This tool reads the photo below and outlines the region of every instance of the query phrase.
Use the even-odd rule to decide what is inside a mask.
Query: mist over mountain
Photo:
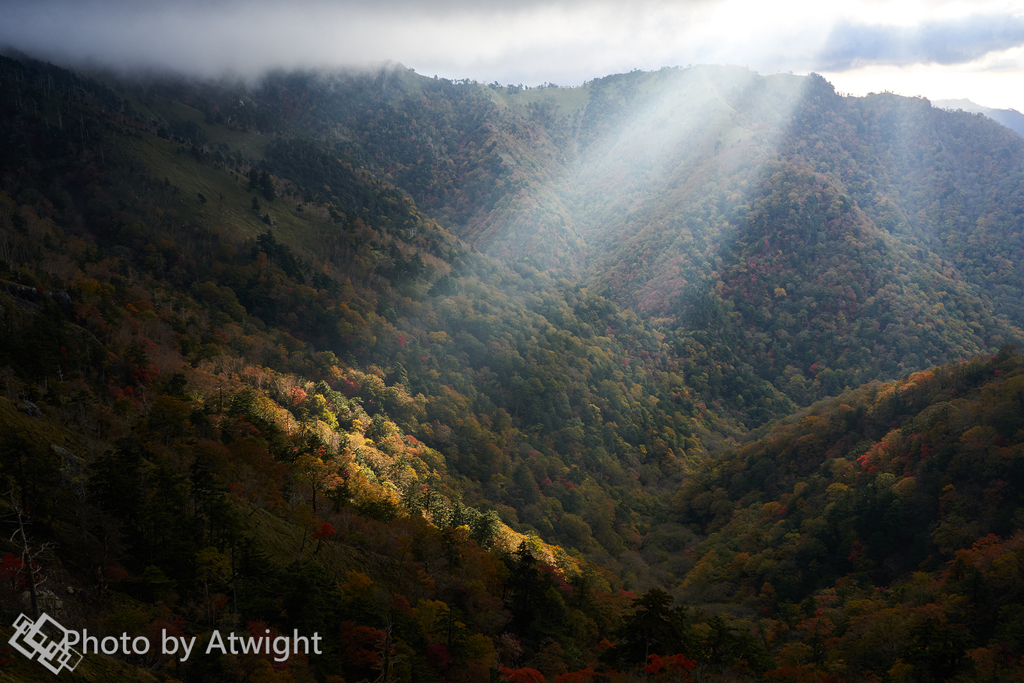
[[[827,371],[828,392],[992,348],[1019,337],[1024,315],[1020,262],[1021,140],[997,126],[933,108],[927,101],[886,95],[842,99],[820,77],[761,76],[737,67],[700,67],[610,76],[576,88],[530,89],[435,82],[401,70],[333,80],[327,88],[310,76],[267,83],[271,107],[283,97],[317,102],[305,116],[322,130],[337,125],[341,146],[409,192],[421,209],[484,252],[508,262],[520,259],[582,283],[623,306],[711,345],[722,341],[766,380],[781,386],[785,374]],[[993,239],[1001,245],[994,253],[981,257],[968,246]],[[353,112],[353,104],[368,96],[375,106]]]
[[[1002,680],[1021,675],[1024,602],[1024,391],[1024,138],[989,118],[895,94],[841,97],[826,79],[711,65],[606,75],[576,87],[531,87],[425,77],[397,64],[375,69],[275,71],[251,82],[121,77],[66,69],[21,55],[0,58],[0,476],[4,492],[0,624],[45,611],[89,633],[178,634],[208,641],[214,632],[322,634],[325,652],[281,661],[258,654],[203,654],[186,663],[164,653],[85,656],[79,672],[98,680],[476,681],[781,680]],[[0,669],[33,681],[39,664],[15,654]]]

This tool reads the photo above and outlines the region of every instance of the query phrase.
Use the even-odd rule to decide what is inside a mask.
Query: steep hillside
[[[214,631],[324,633],[325,654],[275,662],[267,655],[210,655],[184,663],[156,652],[118,657],[165,680],[628,681],[637,678],[730,680],[996,680],[1019,673],[1021,413],[1019,339],[1021,145],[997,126],[900,97],[840,98],[825,81],[712,67],[610,76],[577,88],[521,89],[426,79],[400,68],[360,74],[272,73],[257,87],[164,80],[125,82],[22,59],[0,58],[0,489],[2,619],[42,610],[91,633],[180,634],[208,640]],[[2,653],[0,675],[19,676],[27,664]],[[90,654],[83,677],[116,666]]]
[[[774,641],[778,663],[789,666],[788,680],[813,680],[830,673],[865,681],[873,674],[913,680],[949,680],[972,675],[1007,681],[1018,674],[1024,646],[1020,630],[1024,507],[1024,364],[1016,350],[1007,348],[994,356],[940,367],[885,384],[874,383],[800,413],[759,440],[709,465],[706,473],[687,482],[675,498],[679,517],[701,540],[689,546],[690,568],[679,591],[687,602],[717,600],[733,615],[745,615]]]
[[[425,79],[399,67],[376,74],[272,76],[255,97],[283,119],[336,141],[337,148],[382,172],[413,197],[421,209],[488,254],[560,273],[686,339],[697,339],[737,371],[773,384],[799,403],[865,382],[996,349],[1005,341],[1021,339],[1024,295],[1020,179],[1024,162],[1024,141],[988,120],[933,108],[926,101],[887,95],[844,99],[819,77],[761,76],[737,67],[695,67],[609,76],[575,88],[521,89]],[[770,414],[762,404],[753,414]]]
[[[56,610],[68,625],[96,632],[158,633],[164,627],[207,638],[215,627],[330,633],[327,656],[278,667],[282,678],[376,677],[395,654],[404,676],[428,680],[519,665],[555,673],[596,663],[600,637],[630,605],[626,587],[653,587],[663,575],[636,551],[640,532],[666,516],[665,501],[693,463],[731,440],[739,430],[686,387],[675,347],[659,332],[606,299],[521,263],[513,268],[479,254],[428,218],[395,186],[315,139],[255,134],[272,116],[220,121],[167,96],[173,85],[140,90],[29,61],[4,60],[0,160],[0,352],[4,397],[0,407],[4,520],[4,618],[11,624],[19,610]],[[129,661],[168,675],[200,680],[246,679],[269,666],[267,659],[207,658],[187,667],[155,654]],[[29,539],[10,540],[23,522],[33,527]]]

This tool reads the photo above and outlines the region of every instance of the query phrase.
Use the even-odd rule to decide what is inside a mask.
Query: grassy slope
[[[165,178],[173,185],[182,189],[180,217],[184,219],[203,219],[239,239],[253,238],[271,229],[285,241],[291,243],[308,243],[310,237],[309,220],[296,211],[299,204],[288,197],[280,196],[269,202],[259,193],[249,189],[247,179],[233,171],[210,164],[200,163],[183,151],[180,145],[154,136],[141,137],[126,143],[126,151],[141,161],[155,178]],[[239,140],[247,142],[251,147],[264,147],[266,142],[261,136],[251,133],[236,132]],[[272,227],[267,225],[251,208],[253,196],[259,200],[262,213],[269,214],[276,224]],[[208,199],[206,203],[199,201],[200,192]]]

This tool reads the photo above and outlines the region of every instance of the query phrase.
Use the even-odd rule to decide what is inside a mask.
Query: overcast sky
[[[503,83],[576,85],[593,78],[624,71],[706,63],[737,64],[765,74],[821,72],[839,91],[855,94],[886,90],[933,99],[968,98],[984,106],[1024,110],[1024,4],[1017,0],[891,2],[887,0],[769,2],[765,0],[553,0],[286,0],[0,0],[0,43],[64,64],[82,61],[122,69],[157,68],[215,76],[226,73],[253,76],[268,68],[363,65],[391,60],[425,75]]]

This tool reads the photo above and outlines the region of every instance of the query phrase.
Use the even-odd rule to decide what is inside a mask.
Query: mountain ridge
[[[1013,109],[999,109],[986,107],[975,103],[968,99],[946,99],[944,100],[934,100],[933,106],[954,110],[961,110],[966,112],[983,114],[1021,135],[1024,136],[1024,115]]]
[[[724,235],[735,231],[749,209],[747,198],[757,180],[749,174],[751,168],[760,168],[770,153],[782,154],[793,164],[815,167],[842,159],[845,163],[829,173],[832,182],[868,211],[861,220],[883,223],[882,231],[896,234],[886,250],[919,252],[919,241],[943,263],[958,258],[941,236],[937,240],[932,227],[950,221],[954,213],[934,204],[930,208],[906,202],[935,190],[937,166],[912,168],[923,151],[892,147],[898,121],[915,121],[916,131],[908,130],[903,139],[918,140],[941,131],[920,117],[952,122],[945,114],[932,114],[926,101],[888,96],[869,98],[840,98],[824,81],[790,78],[767,80],[741,69],[705,68],[629,74],[592,81],[568,94],[576,103],[572,114],[554,115],[565,89],[549,88],[527,91],[529,119],[516,125],[533,126],[532,139],[539,139],[543,168],[532,174],[512,169],[504,150],[516,139],[492,133],[497,121],[481,123],[466,144],[488,150],[487,164],[468,160],[462,163],[471,187],[494,188],[473,193],[492,197],[476,205],[476,216],[459,229],[480,248],[504,259],[527,257],[546,267],[565,267],[567,274],[582,273],[588,288],[611,286],[611,296],[620,304],[657,317],[671,316],[683,287],[709,278]],[[667,94],[652,88],[650,82],[695,79],[708,101],[722,104],[722,123],[697,131],[708,142],[701,152],[691,134],[683,148],[648,135],[654,146],[643,147],[638,141],[673,109],[671,104],[637,105],[635,116],[627,103],[654,97],[656,101],[688,102],[690,90]],[[975,297],[996,280],[1005,291],[999,306],[1013,312],[1005,323],[993,318],[993,309],[987,309],[986,334],[968,343],[969,353],[1000,346],[999,338],[1020,338],[1021,319],[1018,294],[1024,293],[1009,269],[989,264],[983,280],[967,275],[968,289],[957,297]],[[766,82],[787,83],[775,105],[777,112],[803,101],[801,111],[818,111],[773,133],[768,123],[746,115],[748,129],[732,121],[740,113],[720,97],[727,90],[738,103],[744,97],[764,109]],[[828,131],[840,131],[849,141],[867,124],[874,148],[905,167],[872,167],[888,185],[869,194],[857,184],[860,173],[856,157],[864,146],[827,138]],[[959,191],[957,229],[969,242],[973,223],[983,222],[978,202],[981,183]],[[608,161],[582,166],[601,169],[575,178],[567,153],[573,149],[588,149],[590,144],[611,144],[595,154]],[[1011,187],[1020,169],[1020,141],[1005,140],[1007,178],[985,185],[990,193]],[[625,115],[629,123],[622,127],[624,138],[595,138],[605,142],[587,142],[586,131],[610,127],[605,121],[619,121]],[[741,172],[722,172],[726,185],[709,198],[707,175],[717,173],[718,162]],[[704,219],[688,231],[671,225],[670,215],[679,212]],[[696,241],[697,248],[658,243],[674,233]],[[729,74],[734,80],[707,90],[708,73]],[[824,155],[806,147],[808,136],[812,142],[831,144]],[[716,129],[724,124],[728,143],[724,151]],[[930,142],[941,158],[950,158],[942,143]],[[478,124],[491,115],[486,107],[475,110]],[[1010,235],[1006,236],[1013,260],[1021,257]],[[696,154],[694,163],[680,162],[677,154]],[[524,93],[506,91],[500,99],[512,101]],[[921,176],[929,187],[905,184]],[[614,192],[606,199],[602,187],[611,182]],[[520,160],[529,159],[529,150],[515,152]],[[458,200],[465,206],[473,206],[472,197]],[[745,183],[743,193],[728,185]],[[1018,205],[1003,216],[1017,215]],[[902,225],[919,231],[911,236]],[[501,179],[511,173],[512,185]],[[799,88],[812,88],[812,93],[801,93]],[[664,170],[651,172],[660,163]],[[415,187],[405,186],[416,197]],[[954,187],[967,177],[952,181]],[[904,186],[892,184],[899,177]],[[807,132],[813,124],[819,132]],[[944,357],[931,355],[936,363]]]
[[[5,542],[1,610],[56,598],[35,576],[69,587],[61,620],[90,632],[171,628],[204,639],[214,628],[325,632],[325,656],[275,665],[258,657],[207,657],[183,666],[155,654],[129,661],[165,677],[223,681],[274,675],[279,680],[602,681],[699,676],[714,680],[990,680],[1019,673],[1021,474],[1020,250],[1020,144],[995,123],[899,97],[843,98],[822,78],[769,77],[726,66],[609,76],[588,88],[525,90],[421,78],[402,68],[361,74],[277,73],[250,90],[200,82],[100,80],[37,61],[0,59],[0,373],[0,476],[13,494],[2,501],[5,529],[29,515],[39,540]],[[672,128],[688,102],[703,102],[711,123]],[[523,107],[498,106],[526,94]]]

